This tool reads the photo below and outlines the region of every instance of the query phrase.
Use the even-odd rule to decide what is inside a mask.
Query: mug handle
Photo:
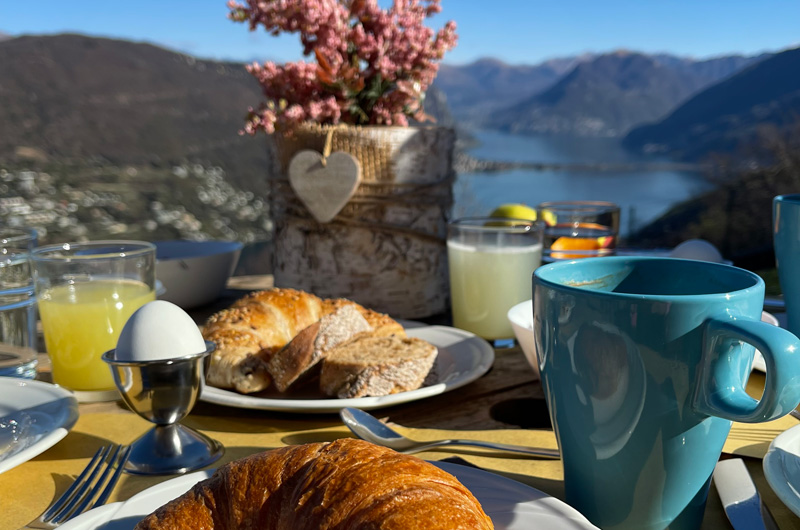
[[[739,422],[752,423],[770,421],[786,415],[800,404],[800,340],[789,331],[761,321],[743,319],[737,320],[725,320],[710,318],[704,323],[703,344],[705,355],[698,387],[695,391],[694,404],[698,412]],[[733,365],[728,355],[729,346],[732,341],[743,341],[756,347],[764,356],[766,367],[765,389],[760,401],[751,397],[745,392],[744,384],[747,380],[747,375]]]

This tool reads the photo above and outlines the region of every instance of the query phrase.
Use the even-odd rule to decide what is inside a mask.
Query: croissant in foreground
[[[423,460],[355,439],[342,439],[333,442],[290,446],[254,455],[229,463],[182,496],[161,507],[138,524],[134,530],[157,530],[206,529],[229,530],[244,528],[271,530],[424,530],[492,530],[494,526],[472,494],[452,475]]]

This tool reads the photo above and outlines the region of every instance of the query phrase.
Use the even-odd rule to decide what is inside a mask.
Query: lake
[[[645,168],[619,171],[518,169],[487,173],[459,173],[454,189],[455,203],[453,217],[488,215],[496,206],[505,203],[523,203],[533,206],[545,201],[568,200],[597,200],[613,202],[621,206],[621,234],[625,235],[658,218],[672,206],[708,190],[711,186],[697,172]],[[473,157],[484,160],[562,164],[593,163],[638,164],[668,162],[662,158],[639,156],[622,149],[619,139],[605,138],[582,138],[525,136],[489,131],[478,131],[473,134],[481,144],[468,151]]]

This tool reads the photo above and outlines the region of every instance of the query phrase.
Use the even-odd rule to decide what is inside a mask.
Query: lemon
[[[546,225],[551,227],[557,225],[557,219],[555,213],[550,210],[543,210],[541,213],[541,219]]]
[[[528,220],[533,221],[537,221],[537,211],[533,208],[521,203],[515,203],[513,204],[504,204],[496,208],[490,215],[490,217],[499,218],[508,218]]]

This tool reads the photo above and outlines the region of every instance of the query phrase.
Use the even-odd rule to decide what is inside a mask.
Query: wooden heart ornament
[[[339,151],[331,153],[325,160],[319,152],[311,150],[304,150],[295,154],[288,167],[288,178],[295,193],[315,219],[321,223],[327,223],[336,216],[353,196],[361,180],[361,166],[359,160],[348,153]]]

